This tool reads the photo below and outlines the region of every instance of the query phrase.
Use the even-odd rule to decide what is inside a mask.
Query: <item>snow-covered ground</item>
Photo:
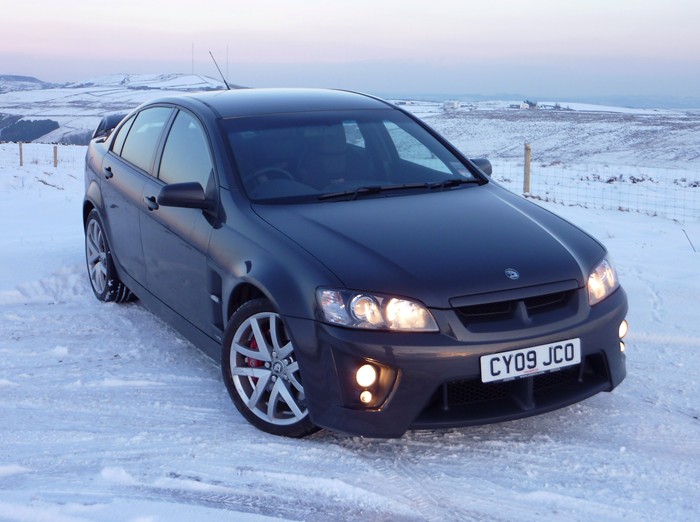
[[[615,521],[698,520],[700,497],[700,252],[700,221],[677,222],[643,214],[599,211],[541,203],[599,237],[610,249],[629,297],[628,378],[611,394],[601,394],[582,403],[540,417],[481,427],[408,433],[400,440],[370,440],[322,431],[304,440],[281,439],[255,430],[240,417],[229,400],[216,365],[138,304],[100,304],[92,295],[84,270],[82,231],[80,217],[84,147],[60,147],[58,168],[53,168],[51,146],[25,145],[25,167],[19,168],[17,145],[0,145],[0,521],[6,521],[345,520],[484,520],[608,520]],[[477,143],[471,151],[456,122],[439,128],[469,154],[496,149],[495,144]],[[678,148],[678,163],[684,155],[684,135]],[[616,159],[623,163],[631,153],[624,152]]]
[[[458,110],[444,111],[440,103],[414,102],[404,107],[439,130],[470,157],[486,156],[492,159],[510,160],[523,158],[523,146],[525,142],[532,144],[532,162],[550,164],[554,162],[561,164],[575,163],[641,166],[663,168],[686,168],[700,170],[700,110],[665,110],[633,109],[572,104],[576,111],[509,109],[508,102],[481,102],[463,105]]]

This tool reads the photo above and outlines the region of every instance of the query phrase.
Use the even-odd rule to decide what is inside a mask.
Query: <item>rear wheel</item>
[[[293,437],[302,437],[318,430],[309,418],[300,372],[293,345],[287,334],[283,321],[267,299],[255,299],[244,304],[234,313],[225,333],[222,352],[222,374],[229,393],[240,413],[257,428],[272,434]]]
[[[132,298],[132,293],[120,280],[116,272],[109,245],[101,220],[97,211],[93,209],[89,214],[85,229],[85,248],[87,269],[90,281],[94,294],[99,300],[107,302],[123,302]]]

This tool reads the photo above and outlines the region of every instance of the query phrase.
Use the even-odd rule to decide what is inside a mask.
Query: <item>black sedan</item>
[[[86,158],[84,216],[87,269],[97,299],[120,302],[136,298],[222,364],[223,379],[236,408],[256,427],[274,434],[298,437],[323,428],[372,437],[399,437],[407,430],[464,426],[515,419],[560,408],[617,386],[625,377],[624,337],[627,301],[605,248],[579,228],[510,192],[491,180],[488,160],[469,160],[416,117],[382,100],[346,91],[253,89],[168,97],[144,104],[117,124],[105,122],[91,141]]]

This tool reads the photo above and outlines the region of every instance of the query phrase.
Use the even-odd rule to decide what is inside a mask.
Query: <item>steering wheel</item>
[[[290,172],[283,168],[274,166],[262,168],[253,173],[246,181],[246,184],[251,183],[253,187],[269,181],[273,179],[280,179],[295,180],[294,176]]]

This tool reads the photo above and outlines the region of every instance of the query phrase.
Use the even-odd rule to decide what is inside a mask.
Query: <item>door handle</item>
[[[155,196],[152,196],[148,197],[144,197],[144,200],[149,211],[153,211],[158,209],[159,207]]]
[[[113,177],[113,173],[111,168],[112,167],[108,166],[104,168],[104,174],[106,179],[110,179]]]

